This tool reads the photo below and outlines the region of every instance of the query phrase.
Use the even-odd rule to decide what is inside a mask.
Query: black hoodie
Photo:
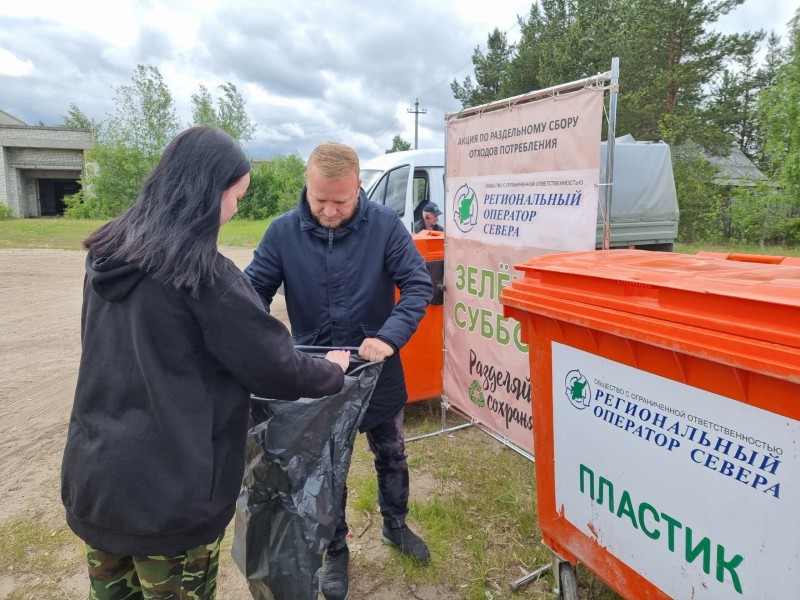
[[[250,393],[271,398],[321,397],[341,391],[344,379],[340,366],[295,351],[288,329],[265,311],[248,279],[229,259],[219,256],[223,268],[213,284],[200,287],[198,297],[159,282],[133,264],[91,256],[87,255],[82,316],[82,356],[62,468],[62,496],[68,524],[79,537],[98,549],[124,555],[174,555],[219,537],[232,517],[244,472],[244,454]]]

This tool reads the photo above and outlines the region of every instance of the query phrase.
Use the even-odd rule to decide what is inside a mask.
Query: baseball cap
[[[437,216],[441,215],[442,213],[439,209],[438,205],[435,203],[429,203],[424,206],[423,211],[424,212],[432,213],[436,215]]]

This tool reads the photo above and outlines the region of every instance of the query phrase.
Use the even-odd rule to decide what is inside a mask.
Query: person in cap
[[[438,218],[442,213],[439,209],[437,204],[433,203],[427,203],[423,209],[423,218],[420,220],[415,222],[413,228],[413,233],[418,233],[425,230],[434,231],[443,231],[442,226],[438,224]]]

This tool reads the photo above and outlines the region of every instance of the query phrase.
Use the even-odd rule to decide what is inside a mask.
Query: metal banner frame
[[[505,99],[467,108],[455,113],[445,114],[446,123],[458,118],[504,108],[510,108],[530,101],[590,87],[602,87],[610,92],[608,112],[606,116],[608,125],[607,132],[608,147],[607,151],[605,177],[599,185],[603,187],[603,249],[610,248],[610,220],[613,184],[614,150],[619,72],[619,57],[614,57],[609,71],[579,80],[546,88]],[[474,426],[507,447],[533,462],[536,458],[528,452],[482,424],[477,418],[465,414],[448,402],[447,394],[441,394],[441,428],[437,431],[408,438],[404,441],[409,442]],[[447,426],[447,412],[452,412],[467,422],[451,427]],[[447,157],[447,136],[445,136],[445,173]],[[447,260],[447,251],[443,260]],[[448,352],[445,345],[443,352]],[[445,248],[448,241],[445,237]]]

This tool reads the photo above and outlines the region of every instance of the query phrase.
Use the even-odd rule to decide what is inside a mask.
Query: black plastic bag
[[[320,399],[305,398],[292,402],[251,397],[251,424],[248,435],[244,481],[237,503],[232,553],[234,561],[245,576],[254,600],[317,600],[320,570],[324,553],[335,531],[336,520],[351,459],[353,444],[382,367],[382,363],[365,363],[352,369],[345,377],[344,387],[340,393]]]

